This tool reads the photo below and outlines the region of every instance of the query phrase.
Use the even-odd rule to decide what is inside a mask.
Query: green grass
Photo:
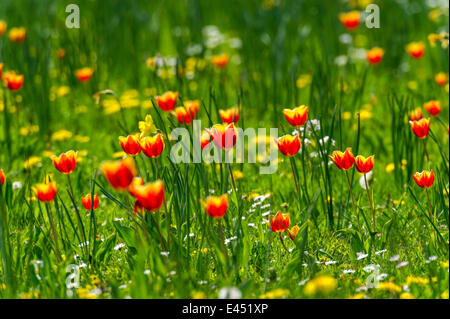
[[[353,10],[348,1],[202,1],[78,1],[81,14],[81,29],[65,28],[65,7],[73,1],[27,0],[1,0],[0,20],[5,20],[9,27],[0,38],[0,64],[25,76],[24,86],[16,93],[0,86],[0,166],[6,173],[6,182],[0,189],[0,298],[189,298],[193,297],[218,298],[223,287],[237,287],[244,298],[346,298],[354,296],[368,298],[448,298],[449,185],[448,84],[438,87],[433,78],[439,72],[449,73],[448,49],[430,45],[427,35],[449,30],[448,8],[434,21],[428,18],[431,9],[422,1],[375,1],[380,7],[380,29],[368,29],[362,24],[357,31],[348,32],[339,22],[338,13]],[[202,101],[198,116],[204,128],[220,122],[218,110],[241,105],[239,128],[279,128],[279,136],[293,133],[281,110],[303,104],[309,106],[308,126],[319,120],[321,125],[302,138],[302,152],[294,156],[294,169],[299,181],[300,196],[296,191],[289,159],[279,154],[279,165],[276,174],[260,175],[260,163],[231,163],[232,171],[242,173],[233,191],[227,164],[175,164],[170,161],[168,133],[179,126],[174,117],[157,108],[153,97],[169,90],[179,91],[181,101],[196,99]],[[167,215],[163,207],[157,214],[133,215],[134,198],[126,192],[116,192],[99,172],[99,165],[121,151],[118,136],[139,132],[138,122],[150,113],[158,130],[164,134],[166,148],[157,163],[141,153],[136,158],[137,169],[146,182],[158,180],[158,168],[165,187]],[[345,174],[330,163],[329,154],[352,146],[355,155],[376,155],[370,190],[374,199],[378,236],[371,234],[371,211],[365,190],[359,186],[360,174],[353,168],[349,172],[362,228],[358,229]],[[442,101],[442,112],[433,119],[426,146],[430,159],[425,158],[423,142],[413,134],[408,124],[409,112],[432,98]],[[211,194],[220,195],[229,192],[229,209],[221,222],[227,249],[223,252],[218,221],[209,217],[201,203]],[[75,199],[70,194],[66,177],[55,169],[47,154],[58,154],[74,149],[82,159],[71,176]],[[279,210],[290,214],[291,224],[301,227],[294,242],[283,232],[286,253],[277,235],[264,222]],[[58,186],[57,198],[47,205],[33,198],[32,185],[43,182],[48,173]],[[181,71],[166,77],[146,66],[146,59],[157,55],[174,58]],[[437,178],[429,190],[434,219],[430,220],[426,192],[415,184],[411,174],[432,168]],[[354,49],[369,49],[378,45],[386,50],[385,58],[378,66],[369,65],[364,58],[354,58]],[[215,48],[206,48],[205,26],[216,26],[225,40]],[[336,279],[336,287],[323,292],[310,292],[315,280],[325,274]],[[423,59],[411,59],[405,50],[407,42],[422,41],[427,46]],[[69,290],[66,285],[68,265],[81,265],[79,286]],[[89,193],[100,195],[100,207],[93,213],[84,209],[79,198]],[[380,288],[361,289],[371,273],[369,265],[379,265]],[[27,31],[25,43],[13,43],[7,38],[10,28],[23,25]],[[208,56],[226,52],[231,58],[226,68],[219,71],[211,63]],[[86,66],[95,69],[91,81],[78,83],[73,71]],[[113,95],[102,95],[98,104],[94,94],[106,89],[113,91],[123,108],[117,112],[103,105],[117,101]],[[49,214],[53,216],[62,260],[58,262]],[[32,156],[40,158],[28,169],[23,165]],[[347,56],[347,64],[340,66],[335,62],[338,56]],[[158,226],[167,246],[162,255]],[[201,44],[201,50],[191,57],[192,44]],[[60,61],[57,56],[58,48],[65,48],[66,56]],[[270,195],[260,203],[252,198],[266,193]],[[343,43],[342,34],[350,34],[352,43]],[[187,74],[192,60],[197,63],[192,75]],[[72,133],[58,141],[62,129]]]

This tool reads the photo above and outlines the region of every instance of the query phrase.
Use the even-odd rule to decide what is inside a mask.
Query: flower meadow
[[[449,16],[448,1],[378,0],[304,1],[293,0],[165,1],[77,1],[78,16],[66,9],[67,1],[1,0],[0,13],[0,298],[163,299],[267,298],[272,299],[449,299]],[[79,28],[68,25],[68,19],[79,19]],[[378,27],[369,27],[368,19],[379,19]],[[238,161],[240,146],[249,155]],[[274,169],[263,174],[261,168],[269,166]],[[376,5],[377,11],[367,11],[369,5]],[[180,129],[188,135],[181,139]]]

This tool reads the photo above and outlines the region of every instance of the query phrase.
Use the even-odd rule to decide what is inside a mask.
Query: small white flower
[[[238,288],[232,287],[224,287],[219,290],[219,294],[218,298],[221,299],[238,299],[242,298],[242,294],[240,290]]]

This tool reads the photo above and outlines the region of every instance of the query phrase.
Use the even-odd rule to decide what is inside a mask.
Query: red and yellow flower
[[[85,68],[78,69],[75,71],[75,75],[80,82],[84,83],[89,81],[93,75],[94,71],[92,68],[88,67],[83,67]]]
[[[282,112],[286,119],[292,126],[296,127],[304,125],[307,120],[309,107],[304,105],[302,105],[290,110],[292,109],[284,109]]]
[[[366,58],[369,63],[373,65],[375,65],[381,62],[383,58],[385,53],[384,49],[378,47],[374,47],[366,52]]]
[[[432,116],[437,116],[441,111],[441,102],[437,100],[432,100],[425,103],[424,102],[424,107],[427,113],[431,115]]]
[[[222,124],[216,124],[208,131],[216,147],[226,150],[230,149],[236,144],[237,136],[237,131],[233,123],[230,124],[224,123]]]
[[[186,100],[188,101],[184,101],[184,106],[188,113],[189,115],[190,113],[192,117],[195,117],[198,113],[200,110],[200,101],[198,100]]]
[[[418,121],[422,119],[423,118],[423,114],[422,111],[420,107],[417,108],[411,112],[410,116],[410,120],[413,121]]]
[[[52,154],[51,159],[54,165],[57,170],[64,174],[69,174],[73,172],[76,166],[77,160],[77,156],[78,154],[72,150],[70,150],[65,153],[63,153],[58,156],[53,155]]]
[[[20,75],[13,71],[9,71],[4,73],[3,78],[9,90],[13,91],[17,91],[18,90],[22,87],[24,80],[24,75]]]
[[[282,214],[279,210],[275,216],[276,217],[270,216],[269,215],[269,220],[268,225],[272,231],[273,232],[285,232],[289,227],[290,223],[290,219],[289,214]]]
[[[1,37],[6,30],[7,28],[7,23],[5,22],[6,21],[0,20],[0,35]]]
[[[134,178],[137,174],[137,170],[135,162],[132,157],[128,157],[119,161],[108,161],[101,164],[100,169],[110,184],[117,190],[126,190],[132,182]]]
[[[413,132],[418,138],[422,139],[426,138],[429,132],[430,123],[430,119],[429,118],[427,119],[424,118],[418,121],[409,121],[409,124]]]
[[[6,178],[5,174],[4,173],[3,169],[0,169],[0,186],[3,186],[5,182]]]
[[[161,208],[164,202],[164,186],[162,180],[158,180],[154,182],[141,185],[137,182],[130,185],[129,190],[130,194],[136,198],[137,202],[135,205],[135,212],[141,211],[142,213],[142,208],[150,212],[154,212]]]
[[[175,108],[179,93],[177,92],[169,91],[164,93],[164,94],[160,96],[156,96],[155,99],[158,105],[162,110],[166,112],[171,111]]]
[[[165,147],[164,141],[161,133],[158,133],[153,136],[148,136],[141,138],[140,143],[142,150],[143,153],[147,156],[151,158],[155,158],[160,156],[163,151]]]
[[[82,195],[81,200],[82,204],[85,209],[91,211],[92,205],[92,198],[90,193],[83,197]],[[94,210],[98,208],[99,204],[99,200],[97,194],[94,194],[93,204],[93,208]]]
[[[448,82],[448,78],[447,74],[443,72],[440,72],[435,75],[435,81],[439,86],[443,86],[444,85]]]
[[[140,139],[140,135],[138,134],[134,134],[132,135],[128,135],[127,137],[121,136],[119,137],[119,141],[122,148],[125,153],[131,156],[133,156],[138,155],[141,151]]]
[[[215,55],[211,57],[211,61],[213,65],[219,68],[225,68],[227,65],[229,61],[229,56],[226,54],[221,54],[219,55]]]
[[[33,187],[33,191],[38,199],[39,200],[43,202],[49,202],[55,199],[57,192],[56,182],[49,182],[51,183],[43,184],[45,183],[38,184]]]
[[[205,130],[204,130],[201,135],[200,139],[201,149],[203,149],[210,143],[211,139],[211,137],[209,133]]]
[[[347,148],[344,152],[338,151],[334,151],[330,157],[329,155],[330,158],[338,168],[342,170],[346,170],[350,169],[353,165],[355,161],[354,155],[352,153],[352,148]]]
[[[374,155],[370,156],[367,158],[363,157],[365,156],[358,155],[355,159],[355,166],[358,172],[362,173],[366,173],[370,172],[373,168],[374,164]]]
[[[423,42],[411,42],[406,46],[406,50],[412,58],[418,59],[422,58],[425,52],[425,46]]]
[[[356,30],[359,26],[361,17],[360,12],[355,10],[350,12],[344,13],[339,14],[339,19],[342,25],[350,31]]]
[[[233,123],[237,123],[239,119],[239,111],[238,107],[233,107],[225,110],[219,109],[219,114],[223,122],[228,124]]]
[[[205,205],[205,210],[208,215],[214,218],[222,218],[225,214],[228,208],[228,196],[229,195],[225,194],[221,196],[211,196],[207,197]]]
[[[294,240],[295,240],[296,237],[300,228],[298,225],[296,225],[294,226],[289,229],[287,229],[288,234],[291,239]]]
[[[418,186],[425,189],[431,187],[434,181],[435,177],[433,170],[429,171],[423,170],[425,171],[419,172],[421,173],[417,172],[416,173],[412,175],[414,180]]]
[[[193,118],[193,114],[192,114],[183,106],[179,106],[181,107],[176,107],[171,113],[177,120],[180,124],[184,124],[188,125],[192,123],[191,122]]]
[[[299,151],[301,147],[301,143],[299,138],[296,134],[296,136],[289,135],[285,135],[281,137],[280,136],[277,140],[276,137],[274,140],[280,151],[283,155],[288,156],[292,156],[296,155]]]
[[[11,28],[8,35],[10,40],[11,41],[17,43],[23,43],[25,39],[26,35],[26,29],[23,27],[14,27],[16,28]]]

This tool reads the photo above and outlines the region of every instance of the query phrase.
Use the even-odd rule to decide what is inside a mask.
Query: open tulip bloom
[[[431,220],[433,220],[433,213],[430,199],[428,189],[429,188],[433,185],[435,177],[433,170],[429,171],[423,170],[425,171],[419,172],[414,173],[412,176],[414,180],[418,186],[425,189],[426,191],[429,207]]]

